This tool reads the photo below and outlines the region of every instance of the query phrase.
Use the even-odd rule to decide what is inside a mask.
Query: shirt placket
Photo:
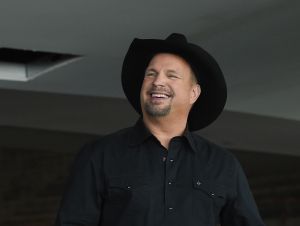
[[[164,215],[168,218],[172,217],[172,215],[174,215],[176,211],[175,199],[174,194],[174,185],[176,182],[176,177],[175,179],[177,165],[177,161],[176,157],[180,147],[180,140],[178,139],[172,139],[170,143],[167,157],[165,161],[165,211],[166,215]]]

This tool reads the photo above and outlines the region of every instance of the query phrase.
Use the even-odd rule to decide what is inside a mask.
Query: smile
[[[152,93],[150,94],[152,98],[169,98],[170,96],[170,95],[162,93]]]

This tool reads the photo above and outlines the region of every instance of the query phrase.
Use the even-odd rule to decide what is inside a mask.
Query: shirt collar
[[[142,118],[139,118],[139,119],[134,126],[130,137],[130,145],[132,146],[136,146],[142,143],[147,139],[153,135],[151,133],[145,126]]]
[[[197,150],[195,142],[193,136],[192,132],[187,129],[189,128],[186,128],[183,134],[184,138],[185,137],[189,144],[192,150],[196,153]]]
[[[129,144],[132,146],[136,146],[141,144],[148,138],[153,136],[146,126],[145,125],[142,118],[139,118],[139,119],[134,126],[131,134]],[[192,132],[189,131],[188,128],[186,128],[182,136],[185,137],[192,150],[195,152],[197,151],[195,143]]]

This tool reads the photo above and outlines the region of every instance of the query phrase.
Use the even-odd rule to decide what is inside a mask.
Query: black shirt
[[[86,225],[93,226],[212,226],[218,224],[225,226],[264,226],[260,217],[245,176],[238,161],[228,152],[222,148],[186,130],[183,135],[171,139],[168,151],[164,148],[156,138],[146,129],[141,118],[135,126],[103,137],[96,141],[85,146],[79,153],[74,164],[68,185],[58,213],[56,224],[58,226]]]

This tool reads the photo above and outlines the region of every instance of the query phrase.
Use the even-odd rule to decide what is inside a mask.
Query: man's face
[[[200,94],[200,87],[196,83],[189,65],[186,61],[177,55],[165,53],[162,53],[155,55],[149,63],[146,69],[144,78],[141,89],[140,95],[141,105],[143,113],[153,117],[159,117],[166,116],[170,114],[181,115],[187,116],[192,105],[196,100]]]

